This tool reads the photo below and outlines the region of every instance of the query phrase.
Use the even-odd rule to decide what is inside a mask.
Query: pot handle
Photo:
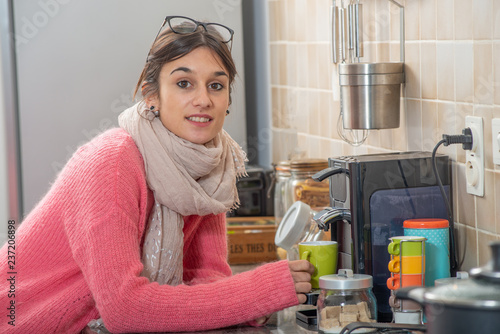
[[[411,287],[407,287],[401,288],[395,291],[395,296],[397,299],[406,300],[410,300],[415,302],[424,307],[425,302],[424,298],[424,294],[426,290],[425,288],[418,286],[415,286]]]

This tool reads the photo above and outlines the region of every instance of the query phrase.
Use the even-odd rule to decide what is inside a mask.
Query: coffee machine
[[[387,287],[386,282],[390,275],[387,266],[390,259],[387,249],[390,237],[404,235],[403,221],[407,219],[424,218],[438,218],[449,219],[446,205],[434,174],[430,152],[399,152],[391,153],[339,157],[329,159],[329,167],[313,176],[317,181],[329,178],[330,184],[330,208],[324,210],[316,215],[315,219],[321,228],[331,231],[332,240],[338,241],[339,247],[338,268],[352,269],[355,273],[373,275],[373,291],[377,300],[378,322],[391,322],[392,314],[389,304],[390,291]],[[436,166],[448,200],[452,203],[452,190],[451,163],[447,156],[437,154],[436,159]],[[454,254],[454,244],[450,243],[450,255]],[[451,271],[455,270],[454,261],[450,261]],[[453,231],[453,220],[451,216],[450,231]]]

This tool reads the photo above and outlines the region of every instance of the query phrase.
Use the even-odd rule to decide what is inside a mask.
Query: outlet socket
[[[467,193],[479,196],[484,196],[484,146],[483,123],[482,117],[468,116],[465,119],[465,127],[469,127],[471,129],[473,137],[473,145],[472,149],[466,151],[466,171]]]
[[[500,165],[500,118],[497,118],[492,120],[492,140],[493,156],[493,160],[494,164]]]

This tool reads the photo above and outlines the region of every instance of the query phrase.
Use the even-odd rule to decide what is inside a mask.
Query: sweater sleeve
[[[227,242],[225,213],[217,215],[210,215],[202,217],[187,217],[189,231],[184,231],[192,237],[184,244],[184,281],[190,285],[212,282],[225,277],[231,276],[232,272],[227,261]]]
[[[73,256],[81,270],[95,301],[95,305],[107,328],[112,332],[171,332],[213,329],[243,323],[298,303],[292,278],[286,261],[267,264],[254,270],[206,284],[169,286],[156,283],[140,276],[142,265],[140,258],[141,224],[144,196],[144,180],[139,175],[136,158],[131,158],[130,148],[113,150],[118,152],[113,155],[94,149],[80,151],[70,175],[65,205],[72,205],[65,218],[65,227]]]

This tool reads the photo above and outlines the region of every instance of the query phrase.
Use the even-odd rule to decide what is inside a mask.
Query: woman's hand
[[[307,298],[304,294],[311,291],[312,287],[310,282],[311,276],[314,272],[315,268],[311,263],[305,260],[298,260],[294,261],[288,261],[290,271],[294,281],[295,289],[300,304],[306,302]],[[258,325],[264,325],[268,321],[272,314],[255,319],[251,323],[253,326]]]
[[[295,290],[300,304],[306,302],[307,298],[304,294],[311,291],[312,287],[310,282],[311,276],[314,272],[314,266],[309,262],[305,260],[298,260],[294,261],[289,261],[289,266],[294,282],[295,286]]]
[[[271,313],[270,315],[264,316],[259,318],[255,320],[254,319],[255,324],[260,325],[258,326],[266,324],[269,319],[272,315]]]

